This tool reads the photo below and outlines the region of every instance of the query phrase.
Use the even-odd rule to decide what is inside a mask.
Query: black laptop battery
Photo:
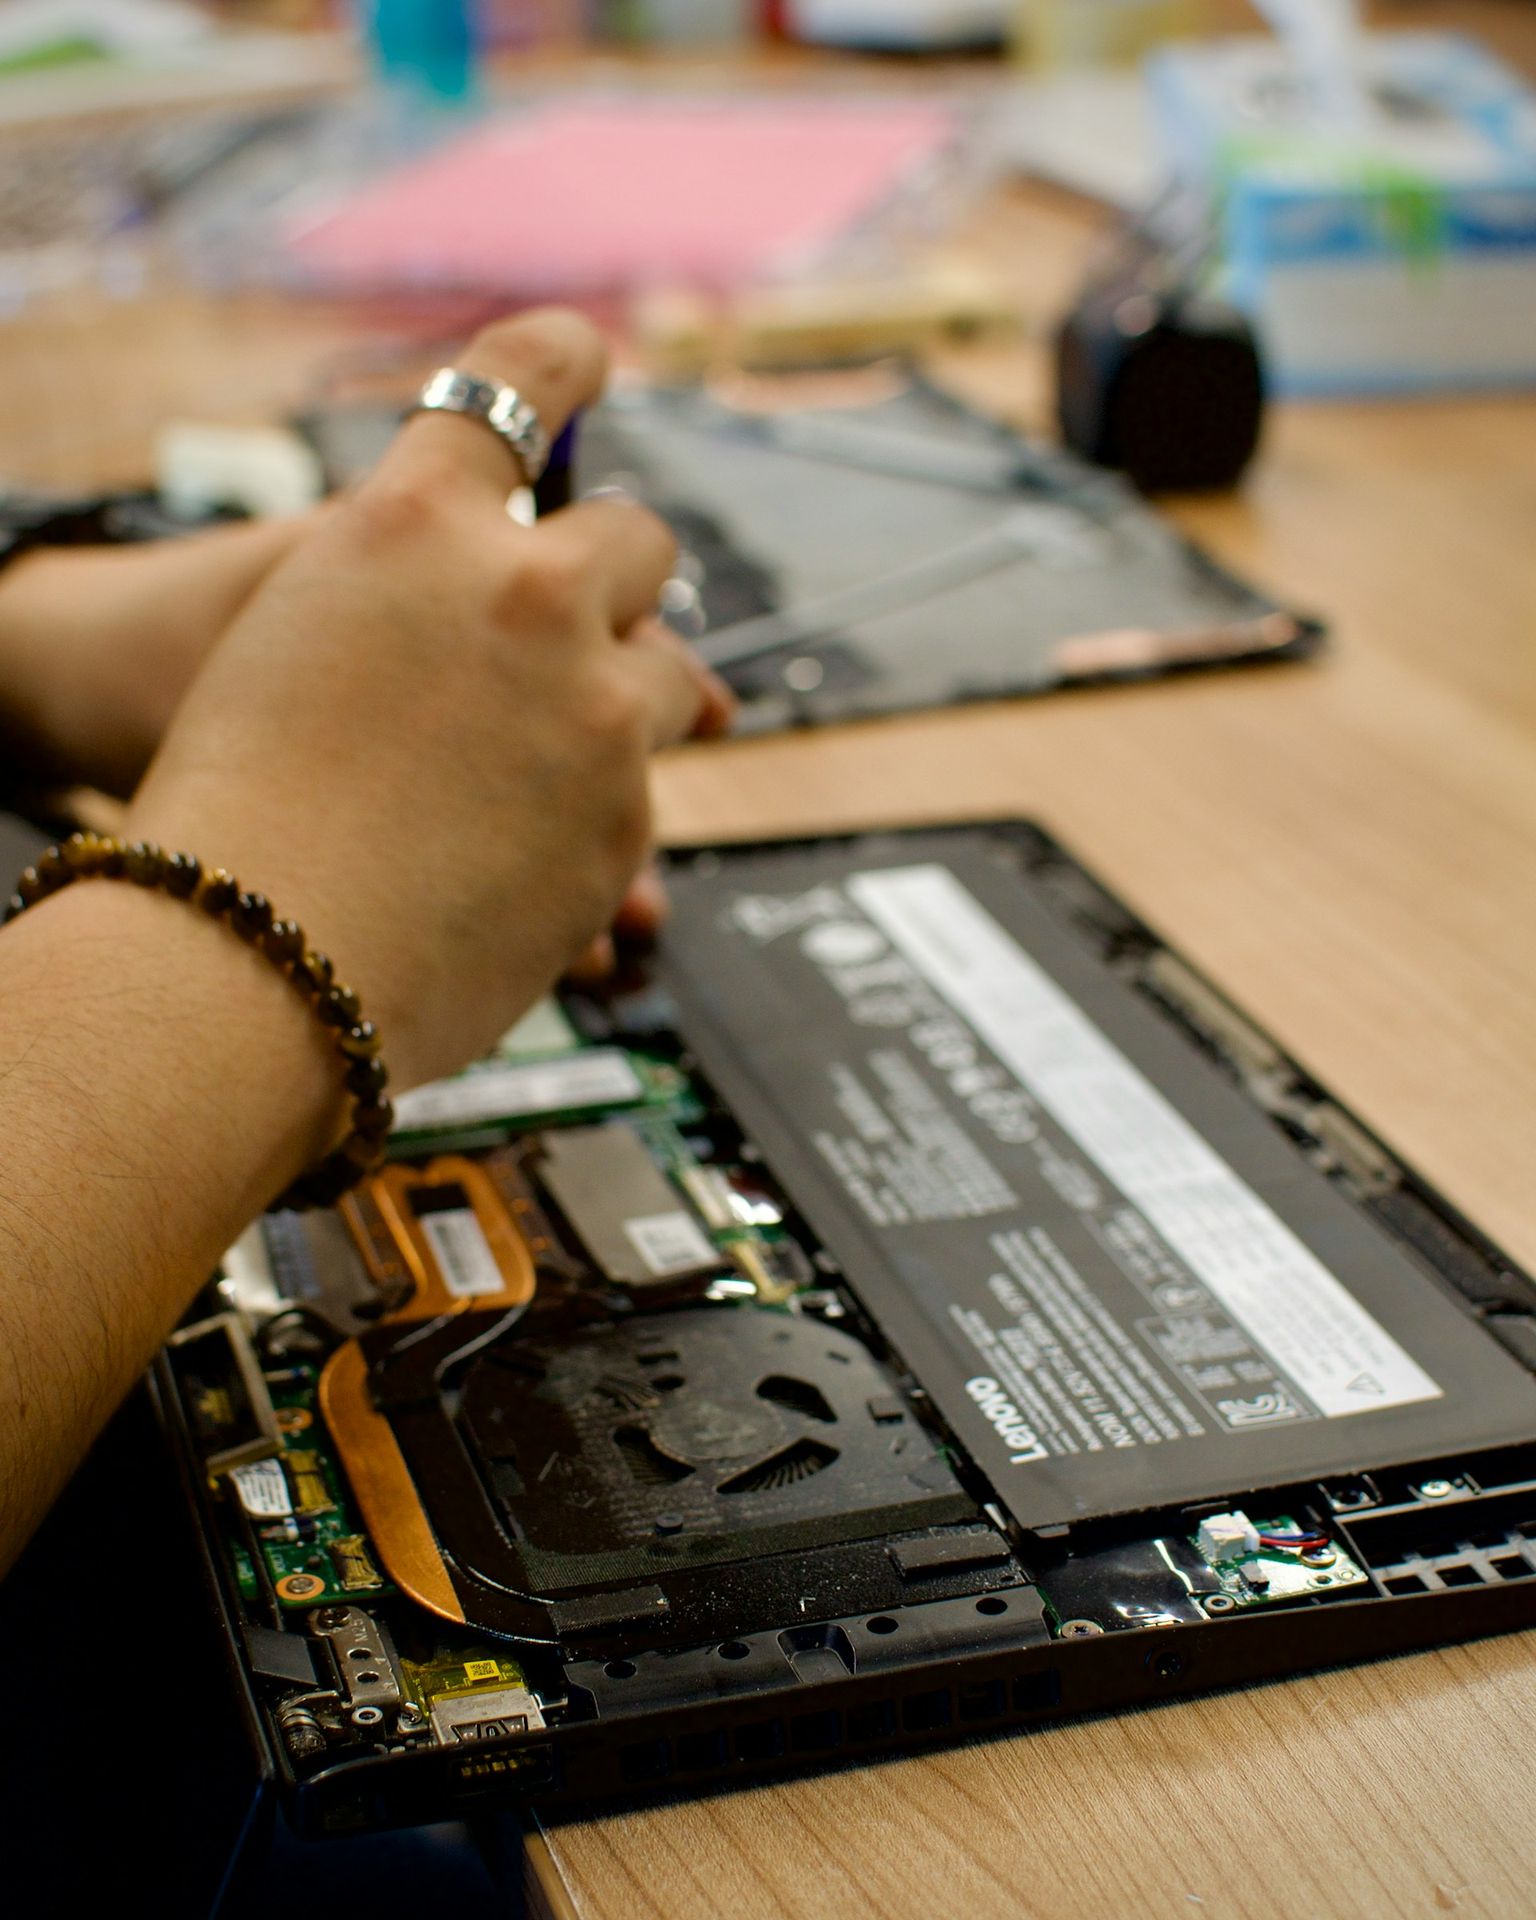
[[[1409,1251],[1283,1129],[1209,1053],[1197,1050],[1139,986],[1174,981],[1171,968],[1147,968],[1148,939],[1127,929],[1117,967],[1064,922],[1047,880],[1022,888],[1015,846],[954,833],[743,855],[678,873],[667,966],[690,1043],[876,1321],[912,1360],[925,1389],[1020,1527],[1035,1530],[1324,1473],[1353,1472],[1529,1437],[1536,1405],[1530,1372],[1496,1348]]]

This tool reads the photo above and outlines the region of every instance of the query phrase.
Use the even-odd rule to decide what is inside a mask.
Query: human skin
[[[225,527],[174,540],[100,548],[36,548],[0,571],[0,764],[14,781],[24,776],[37,786],[86,786],[124,798],[136,788],[183,695],[212,647],[269,573],[319,521],[316,514]]]
[[[373,477],[291,541],[248,593],[186,693],[128,810],[126,832],[229,869],[304,926],[379,1025],[395,1086],[446,1073],[482,1050],[611,924],[650,842],[645,768],[650,751],[727,723],[729,696],[649,613],[675,558],[667,530],[641,508],[611,500],[583,502],[524,530],[505,516],[512,457],[482,425],[427,416],[412,421]],[[0,932],[0,1566],[6,1564],[232,1238],[345,1129],[347,1104],[324,1029],[275,969],[216,922],[167,896],[96,878],[47,897]],[[599,337],[576,317],[549,311],[486,329],[459,358],[472,371],[517,385],[552,430],[600,389],[605,364]]]

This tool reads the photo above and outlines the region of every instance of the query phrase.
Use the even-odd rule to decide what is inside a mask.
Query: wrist
[[[178,1203],[165,1209],[182,1234],[202,1227],[210,1258],[298,1175],[321,1158],[344,1128],[348,1102],[336,1056],[320,1023],[268,961],[195,906],[113,879],[86,879],[42,900],[0,932],[6,1002],[18,1015],[13,1028],[30,1064],[58,1089],[60,1136],[73,1141],[82,1177],[119,1181],[132,1206],[160,1187],[177,1190]],[[84,1081],[69,1065],[90,1062]]]
[[[411,1086],[416,1054],[414,1009],[418,999],[415,966],[422,945],[419,924],[407,928],[397,876],[354,849],[352,831],[317,828],[317,802],[310,793],[258,792],[256,782],[228,781],[222,773],[190,769],[166,779],[154,768],[127,811],[121,836],[190,851],[202,860],[205,872],[220,866],[269,898],[275,915],[299,921],[311,946],[329,959],[336,979],[350,984],[381,1031],[394,1084]]]

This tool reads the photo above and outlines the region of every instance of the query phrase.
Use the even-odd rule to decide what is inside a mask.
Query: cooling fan
[[[948,1468],[870,1352],[850,1336],[813,1319],[750,1309],[703,1308],[583,1329],[560,1341],[513,1340],[474,1363],[463,1381],[459,1426],[480,1462],[500,1515],[541,1591],[556,1591],[621,1572],[633,1575],[898,1530],[959,1491]]]
[[[895,1605],[902,1590],[890,1552],[893,1541],[980,1521],[977,1508],[878,1360],[859,1340],[810,1316],[719,1304],[595,1322],[570,1304],[508,1328],[502,1315],[466,1312],[419,1325],[373,1329],[357,1341],[371,1401],[368,1453],[351,1470],[388,1458],[394,1464],[373,1533],[391,1579],[430,1610],[499,1635],[571,1646],[595,1643],[644,1623],[649,1644],[698,1642],[816,1605],[836,1616],[844,1604]]]

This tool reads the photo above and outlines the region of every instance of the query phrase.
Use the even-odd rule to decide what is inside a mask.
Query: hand
[[[0,573],[0,742],[9,761],[39,785],[85,785],[125,797],[137,785],[182,697],[212,646],[267,574],[319,520],[317,515],[224,528],[180,539],[121,547],[33,550]]]
[[[229,868],[302,923],[381,1025],[396,1084],[407,1085],[462,1065],[503,1031],[612,920],[649,849],[646,760],[653,749],[726,724],[728,693],[651,613],[676,555],[668,530],[643,508],[609,499],[578,503],[524,530],[503,509],[517,472],[508,450],[478,421],[423,415],[406,426],[380,468],[266,578],[212,655],[184,702],[129,813],[128,832]],[[600,390],[606,362],[599,336],[577,316],[547,311],[489,327],[461,356],[466,368],[516,385],[552,432]]]

